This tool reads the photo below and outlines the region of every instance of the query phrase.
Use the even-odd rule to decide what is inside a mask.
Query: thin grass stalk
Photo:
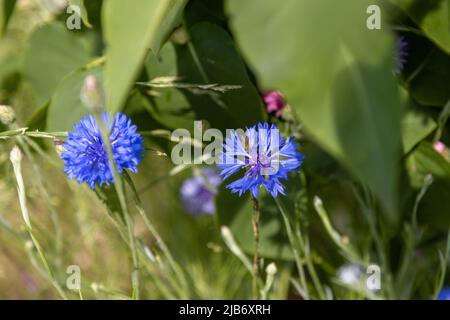
[[[35,247],[39,254],[40,259],[48,276],[49,280],[61,297],[65,300],[68,298],[60,286],[51,269],[45,256],[41,246],[38,240],[35,236],[32,229],[31,220],[30,220],[26,202],[26,194],[25,187],[22,174],[21,165],[22,155],[20,150],[16,145],[11,152],[10,158],[13,165],[14,174],[16,179],[20,206],[26,229]]]
[[[299,275],[299,278],[301,286],[301,290],[305,296],[303,297],[306,301],[310,299],[309,292],[307,285],[306,278],[302,263],[300,259],[300,251],[298,248],[292,229],[289,219],[284,208],[278,198],[274,198],[276,203],[282,216],[290,245],[293,252],[294,257]]]
[[[119,200],[120,208],[124,215],[127,226],[127,230],[129,234],[130,244],[129,242],[130,247],[132,262],[131,278],[132,292],[132,299],[140,299],[139,267],[139,263],[136,246],[135,238],[132,221],[132,218],[129,212],[124,189],[123,182],[118,172],[115,164],[111,145],[109,137],[109,130],[103,122],[101,112],[95,112],[94,115],[101,132],[102,138],[105,145],[108,156],[109,166],[111,170],[117,195]]]
[[[259,245],[260,231],[260,218],[261,214],[259,205],[258,200],[253,196],[251,197],[253,209],[252,223],[252,227],[255,245],[254,250],[253,263],[252,267],[253,281],[252,280],[253,298],[257,300],[259,296],[258,294],[259,290],[258,285],[258,279],[260,278],[259,253],[259,249],[260,243]]]
[[[181,267],[177,264],[170,251],[155,227],[150,220],[147,215],[143,207],[142,202],[140,198],[136,188],[130,176],[125,172],[124,175],[125,180],[129,185],[133,194],[133,198],[135,203],[135,207],[142,218],[146,226],[150,233],[155,239],[159,248],[160,248],[170,265],[181,286],[187,290],[188,286],[187,282],[186,277]]]
[[[288,237],[292,247],[297,249],[297,253],[302,253],[305,259],[305,263],[311,277],[313,281],[314,286],[318,295],[322,299],[326,299],[326,294],[315,269],[308,249],[306,247],[302,236],[299,229],[296,234],[299,236],[294,236],[290,222],[289,217],[285,208],[281,201],[277,198],[274,199],[283,217],[285,224],[286,230],[288,234]],[[298,259],[297,264],[302,264]]]

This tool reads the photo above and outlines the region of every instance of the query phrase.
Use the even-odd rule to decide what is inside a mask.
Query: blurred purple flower
[[[437,300],[450,300],[450,287],[444,287],[439,294],[437,298]]]
[[[281,118],[282,112],[286,105],[283,95],[278,91],[268,91],[263,94],[263,100],[266,105],[266,111],[269,113],[275,113],[276,118]]]
[[[32,294],[36,293],[39,289],[39,285],[37,283],[31,275],[24,271],[20,271],[19,274],[21,280],[24,286],[27,290],[28,292]]]
[[[206,214],[211,215],[215,213],[215,205],[214,200],[218,190],[217,190],[222,181],[221,178],[215,170],[207,168],[201,170],[201,172],[196,174],[191,178],[184,181],[180,189],[180,194],[183,207],[189,213],[193,215]]]
[[[350,263],[342,266],[338,269],[337,273],[337,277],[341,283],[348,285],[355,285],[361,282],[361,278],[364,270],[362,266],[358,264],[354,263]]]
[[[409,53],[408,50],[408,43],[405,38],[404,36],[401,36],[397,38],[396,45],[395,66],[394,72],[397,76],[398,75],[402,72],[407,62],[407,58]]]

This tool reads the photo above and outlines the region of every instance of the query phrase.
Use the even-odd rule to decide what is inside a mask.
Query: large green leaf
[[[179,46],[177,51],[178,67],[178,76],[188,83],[215,84],[240,87],[214,96],[185,93],[195,111],[197,119],[208,119],[213,127],[222,129],[238,127],[242,128],[248,125],[252,125],[265,118],[262,102],[258,91],[250,80],[245,66],[230,36],[219,26],[209,23],[199,23],[190,28],[190,42],[185,45]]]
[[[437,106],[441,107],[445,105],[450,98],[450,56],[439,50],[434,50],[426,59],[419,74],[416,75],[409,85],[411,93],[415,100],[424,105],[431,106]]]
[[[414,111],[408,111],[404,116],[402,120],[402,128],[403,150],[405,154],[409,152],[419,143],[435,130],[437,126],[435,121],[430,117],[424,114]]]
[[[26,79],[30,82],[34,89],[37,99],[39,105],[46,103],[53,93],[59,83],[66,75],[88,63],[91,58],[88,43],[74,33],[66,29],[65,26],[59,23],[51,23],[36,30],[31,36],[28,47],[26,51],[24,72]]]
[[[357,177],[374,190],[388,212],[396,212],[397,165],[401,152],[400,126],[401,112],[396,83],[392,74],[393,62],[393,38],[383,30],[369,30],[366,26],[366,8],[375,1],[328,0],[314,1],[304,0],[264,1],[250,0],[244,1],[228,0],[228,8],[231,18],[231,26],[239,44],[261,83],[266,88],[281,89],[299,115],[308,132],[327,150],[343,163]]]
[[[19,74],[21,72],[23,64],[24,54],[22,53],[19,54],[15,53],[9,53],[4,57],[0,57],[0,88],[4,88],[3,87],[9,78],[10,77],[15,74]]]
[[[154,102],[152,114],[169,127],[180,124],[180,118],[189,119],[188,128],[193,128],[193,119],[206,119],[212,127],[222,129],[240,127],[253,124],[264,119],[263,109],[261,99],[257,90],[250,80],[241,58],[238,53],[232,40],[224,30],[216,25],[208,23],[199,23],[190,29],[190,40],[187,44],[178,46],[168,43],[163,47],[158,57],[151,55],[146,64],[148,76],[152,79],[158,77],[178,77],[180,82],[190,85],[191,88],[158,90],[160,96],[156,96],[151,100]],[[201,90],[198,85],[215,84],[226,87],[230,86],[235,87],[224,92],[214,92],[210,90]]]
[[[74,72],[67,76],[60,84],[57,88],[51,100],[47,113],[47,131],[72,131],[73,125],[89,112],[81,100],[80,96],[85,78],[89,75],[93,75],[100,79],[102,75],[102,68],[96,68],[94,69],[81,69]]]
[[[450,54],[450,1],[446,0],[391,0],[391,2],[397,5],[405,11],[412,20],[424,31],[426,35],[445,51]]]
[[[130,2],[115,0],[108,0],[104,5],[102,14],[104,34],[107,46],[106,57],[105,80],[107,103],[108,109],[114,112],[122,107],[127,97],[128,92],[136,78],[149,48],[158,51],[162,43],[176,20],[178,13],[185,6],[185,1],[175,0],[137,0]]]
[[[195,116],[190,106],[189,102],[183,94],[181,90],[174,88],[166,88],[164,89],[154,90],[155,94],[149,100],[142,104],[155,120],[167,127],[172,129],[181,128],[193,129],[193,123]],[[146,64],[147,73],[150,79],[154,79],[160,77],[178,77],[177,56],[175,48],[173,44],[168,41],[162,48],[158,55],[153,54],[149,54]]]
[[[1,37],[4,33],[14,10],[16,2],[16,0],[0,0],[0,35]]]
[[[152,41],[150,47],[156,55],[158,54],[161,47],[164,43],[166,39],[170,34],[174,27],[181,22],[181,18],[183,13],[183,10],[189,0],[176,0],[170,2],[169,7],[161,24],[158,29],[158,31],[155,37]]]

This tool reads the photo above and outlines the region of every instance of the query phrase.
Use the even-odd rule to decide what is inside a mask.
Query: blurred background
[[[355,299],[378,298],[433,299],[450,283],[446,275],[449,263],[450,191],[450,140],[447,121],[450,114],[450,4],[446,0],[375,1],[382,9],[382,30],[369,30],[365,24],[371,13],[368,0],[315,1],[138,0],[123,1],[105,0],[0,0],[0,105],[12,106],[15,122],[0,124],[0,132],[24,127],[45,132],[66,132],[89,111],[81,96],[86,77],[93,75],[103,81],[112,111],[124,111],[144,134],[147,152],[137,174],[131,175],[147,215],[168,247],[183,276],[172,270],[168,259],[134,206],[135,235],[141,249],[141,297],[147,299],[248,299],[252,297],[252,277],[242,260],[222,237],[220,226],[228,226],[242,251],[251,259],[253,246],[250,198],[230,194],[223,183],[210,190],[213,211],[187,195],[189,183],[203,185],[215,171],[205,173],[204,166],[175,166],[169,158],[173,145],[169,132],[180,127],[194,131],[193,120],[201,120],[204,128],[241,128],[264,120],[277,124],[284,135],[293,136],[302,143],[300,149],[306,159],[301,171],[290,176],[284,201],[294,222],[310,247],[308,254],[324,288],[324,295],[312,293],[312,298]],[[14,145],[19,144],[23,152],[22,171],[28,208],[34,231],[56,279],[64,288],[70,264],[81,268],[81,291],[63,290],[69,298],[103,299],[130,299],[130,258],[128,247],[110,214],[110,206],[86,185],[67,180],[59,155],[61,140],[28,137],[0,137],[0,299],[60,299],[25,229],[16,188],[16,180],[9,157]],[[279,211],[267,193],[260,198],[262,210],[261,247],[264,269],[272,262],[277,266],[273,281],[263,270],[263,282],[270,282],[267,299],[304,299],[288,238]],[[382,265],[383,288],[390,287],[390,292],[364,290],[367,264]],[[159,25],[154,25],[156,8],[166,1],[168,10]],[[326,213],[318,216],[314,197],[321,197]],[[80,8],[79,29],[72,11],[66,11],[69,4]],[[316,291],[310,271],[306,276],[311,293]],[[147,44],[142,37],[162,29]],[[350,258],[346,250],[357,253]]]

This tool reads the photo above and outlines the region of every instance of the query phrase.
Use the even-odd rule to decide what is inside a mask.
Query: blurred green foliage
[[[79,95],[87,75],[96,75],[104,84],[108,110],[126,112],[142,131],[185,129],[193,132],[193,120],[202,120],[205,127],[224,129],[240,128],[269,120],[275,122],[284,133],[298,137],[306,159],[301,171],[292,175],[287,183],[287,196],[282,200],[289,212],[291,221],[308,241],[320,281],[333,292],[336,299],[373,297],[337,282],[336,272],[348,259],[333,242],[315,210],[313,198],[320,197],[341,244],[352,246],[363,262],[383,265],[383,284],[393,292],[380,292],[382,298],[432,298],[441,283],[437,279],[449,266],[439,264],[439,251],[444,255],[450,223],[450,159],[432,147],[438,140],[449,146],[450,74],[450,3],[446,0],[244,0],[132,0],[69,0],[70,5],[80,6],[81,30],[68,30],[65,0],[0,0],[0,103],[14,107],[18,126],[44,131],[68,131],[88,112]],[[218,193],[216,217],[190,217],[179,204],[179,184],[197,168],[188,167],[174,173],[170,159],[148,153],[137,175],[133,177],[147,213],[157,227],[188,279],[181,289],[164,271],[165,261],[155,238],[145,230],[144,221],[136,214],[135,232],[142,251],[143,298],[250,298],[251,276],[220,239],[220,225],[228,225],[242,249],[251,256],[254,244],[251,223],[252,208],[249,198],[233,195],[223,186]],[[67,181],[51,140],[30,142],[31,154],[24,161],[24,176],[32,219],[58,280],[64,283],[66,266],[79,263],[83,271],[83,293],[86,298],[126,298],[129,290],[127,247],[96,195],[85,187]],[[22,226],[9,156],[13,140],[0,140],[0,298],[57,298],[39,270],[34,270],[23,246],[27,239]],[[262,214],[261,251],[265,265],[274,260],[279,268],[270,298],[300,298],[292,279],[297,279],[293,253],[277,206],[269,195],[262,193],[260,200]],[[289,104],[280,120],[266,114],[261,94],[269,90],[280,90]],[[397,40],[401,35],[407,42],[407,61],[401,75],[394,75]],[[382,30],[367,29],[367,6],[377,3],[382,9]],[[148,147],[170,154],[173,143],[162,137],[145,137]],[[49,207],[57,212],[58,222],[51,218]],[[43,176],[44,186],[37,181],[37,171]],[[424,182],[430,174],[433,179],[430,186]],[[43,196],[43,187],[48,188],[49,199]],[[0,132],[8,129],[0,124]]]

